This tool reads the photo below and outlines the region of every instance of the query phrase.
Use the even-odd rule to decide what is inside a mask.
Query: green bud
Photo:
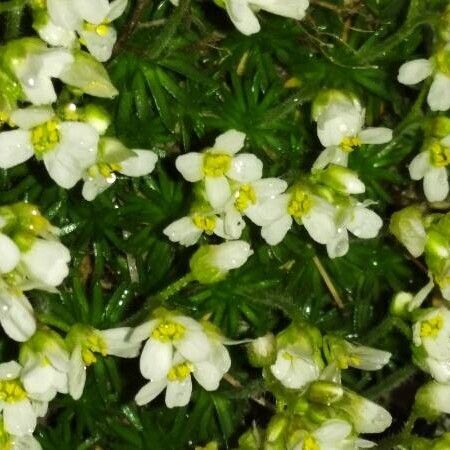
[[[323,170],[316,172],[316,179],[320,182],[333,189],[344,194],[359,194],[365,192],[365,185],[359,178],[357,173],[345,167],[332,164]]]
[[[89,104],[84,107],[83,114],[83,120],[91,125],[98,131],[100,135],[104,134],[108,128],[111,122],[111,118],[107,111],[102,107],[98,105],[93,104]]]
[[[352,93],[338,90],[324,90],[319,93],[315,99],[312,104],[312,117],[314,121],[317,121],[319,117],[324,111],[331,103],[350,103],[356,106],[360,109],[362,108],[358,98]]]
[[[431,131],[432,135],[436,138],[441,139],[449,135],[450,135],[450,118],[444,116],[440,116],[433,119],[432,120]]]
[[[80,90],[85,93],[96,97],[109,98],[115,97],[118,93],[117,89],[113,85],[104,66],[88,53],[81,51],[76,51],[74,54],[74,61],[71,65],[60,77],[63,82]]]
[[[426,239],[426,231],[424,226],[423,209],[417,205],[413,205],[397,212],[392,215],[389,227],[390,232],[403,244],[414,257],[419,257],[424,251]]]
[[[237,450],[258,450],[261,448],[261,444],[263,437],[263,430],[255,427],[248,430],[240,437],[238,442],[239,446]]]
[[[420,388],[416,395],[414,407],[414,411],[418,417],[424,418],[430,421],[436,420],[441,414],[446,413],[446,414],[450,413],[450,385],[442,384],[435,381],[431,381]]]
[[[413,300],[414,296],[408,292],[400,292],[395,294],[391,302],[389,311],[392,315],[400,317],[407,317],[409,314],[409,306]]]
[[[343,387],[337,384],[325,381],[316,381],[311,384],[308,390],[307,395],[308,399],[313,402],[329,406],[337,401],[341,399],[344,394]]]
[[[247,347],[247,351],[249,360],[251,364],[255,367],[263,367],[271,365],[275,362],[276,358],[276,343],[274,335],[271,333],[266,334],[266,335],[256,339],[251,342]]]
[[[275,442],[281,437],[283,437],[284,432],[288,424],[287,416],[279,415],[275,415],[271,420],[267,428],[266,435],[266,440],[269,442]]]

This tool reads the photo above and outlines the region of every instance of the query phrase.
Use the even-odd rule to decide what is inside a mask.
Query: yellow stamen
[[[349,366],[357,367],[361,364],[361,360],[358,356],[350,355],[340,355],[338,358],[338,362],[339,368],[344,369],[348,369]]]
[[[216,224],[216,218],[213,216],[204,216],[200,214],[195,214],[192,218],[192,220],[195,226],[200,229],[204,231],[208,234],[212,234],[214,231]]]
[[[188,377],[193,370],[193,368],[191,364],[185,362],[185,363],[180,364],[175,366],[170,369],[168,373],[167,378],[169,381],[182,381]]]
[[[59,126],[59,122],[57,120],[53,119],[35,127],[31,131],[31,139],[34,150],[37,156],[40,156],[56,147],[60,140]]]
[[[300,219],[309,212],[311,208],[313,203],[310,194],[306,192],[299,188],[296,188],[293,193],[290,201],[288,207],[288,213],[295,218]]]
[[[231,163],[232,157],[226,154],[218,154],[206,153],[204,158],[203,165],[203,171],[205,176],[212,177],[219,177],[224,175],[229,169]]]
[[[429,147],[431,164],[436,167],[445,167],[450,164],[450,148],[443,145],[439,142],[435,142]]]
[[[305,440],[303,444],[303,450],[320,450],[320,447],[316,439],[312,436],[308,436]]]
[[[438,335],[444,324],[444,321],[442,315],[438,315],[425,321],[421,323],[420,333],[421,337],[435,337]]]
[[[95,355],[91,350],[87,349],[83,349],[82,352],[82,358],[84,362],[87,366],[89,366],[93,364],[97,361],[97,359]]]
[[[345,152],[349,153],[353,151],[355,148],[360,146],[362,142],[360,138],[356,136],[352,137],[345,137],[342,141],[340,145],[341,149]]]
[[[23,400],[27,398],[27,394],[19,380],[2,380],[0,383],[0,401],[8,403],[15,403]]]
[[[251,205],[256,204],[257,200],[256,192],[253,187],[249,184],[243,184],[239,189],[236,194],[235,206],[238,211],[243,212]]]
[[[83,27],[86,31],[94,33],[102,37],[104,37],[108,35],[110,27],[109,27],[108,23],[105,22],[97,25],[98,24],[94,24],[86,22],[85,22]]]
[[[170,321],[164,321],[151,333],[151,337],[163,342],[177,341],[183,338],[186,330],[185,326],[179,323],[174,322]]]

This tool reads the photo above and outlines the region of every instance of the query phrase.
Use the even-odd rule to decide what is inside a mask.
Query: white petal
[[[268,225],[263,226],[261,230],[261,235],[266,242],[270,245],[274,246],[279,244],[284,238],[287,233],[290,229],[292,225],[293,221],[292,217],[287,214]]]
[[[358,206],[353,209],[352,213],[352,217],[347,225],[348,230],[356,236],[364,239],[368,239],[376,237],[383,224],[382,219],[373,211],[369,209],[362,206]]]
[[[218,389],[222,376],[222,372],[217,369],[217,367],[209,361],[204,361],[196,364],[193,374],[195,378],[198,382],[205,390],[210,391],[214,391]]]
[[[22,436],[33,433],[36,426],[37,420],[36,415],[29,400],[26,399],[18,402],[6,404],[3,410],[4,426],[6,431],[11,434],[19,436]]]
[[[204,154],[191,152],[183,155],[178,156],[175,163],[177,169],[187,181],[191,182],[195,182],[199,181],[203,179],[203,164]]]
[[[109,355],[113,355],[124,358],[131,358],[136,357],[139,353],[140,347],[140,343],[132,342],[129,339],[131,332],[131,328],[127,327],[119,327],[100,331],[100,333],[107,346],[107,351]]]
[[[224,272],[241,267],[253,253],[248,243],[244,241],[240,240],[238,241],[232,241],[221,244],[214,247],[214,251],[211,260],[211,264],[215,267]]]
[[[288,373],[291,367],[291,359],[284,356],[283,352],[282,350],[277,352],[277,358],[275,362],[270,368],[273,375],[280,381],[284,379]]]
[[[245,222],[242,216],[238,210],[232,205],[226,208],[225,214],[224,227],[225,235],[230,239],[240,239],[242,232],[245,227]]]
[[[341,228],[333,239],[327,243],[327,252],[330,258],[342,257],[348,252],[349,248],[349,240],[347,230]]]
[[[84,171],[95,163],[99,136],[95,129],[91,126],[87,124],[76,122],[64,122],[60,126],[61,143],[53,150],[44,154],[44,163],[50,175],[57,184],[66,189],[70,189],[82,178]]]
[[[289,194],[282,194],[266,201],[249,207],[245,212],[247,217],[258,226],[264,226],[271,225],[275,221],[287,215],[288,205],[290,201],[291,197]]]
[[[140,359],[140,370],[142,375],[146,378],[153,381],[160,380],[165,378],[172,364],[173,353],[172,344],[159,341],[155,339],[151,338],[145,344]]]
[[[24,130],[13,130],[0,133],[0,168],[4,169],[8,169],[24,162],[33,156],[34,152],[29,132]]]
[[[149,403],[161,393],[165,388],[167,383],[166,379],[161,379],[163,380],[152,381],[143,386],[136,395],[135,398],[136,403],[141,406]]]
[[[426,173],[424,177],[424,192],[426,197],[428,201],[432,202],[436,202],[445,200],[449,192],[449,186],[447,170],[444,166],[440,168],[433,168]]]
[[[0,363],[0,380],[12,380],[18,378],[22,369],[21,365],[15,361],[8,361],[10,362]]]
[[[219,342],[214,342],[216,343],[211,343],[212,347],[211,353],[209,357],[209,361],[223,374],[229,371],[231,364],[231,359],[229,353],[227,349],[223,344]]]
[[[302,217],[302,222],[311,237],[318,243],[326,244],[335,237],[337,230],[335,223],[335,210],[333,206],[320,199],[316,198],[314,206],[311,209],[306,215]]]
[[[375,403],[363,398],[360,398],[360,403],[358,411],[352,416],[354,426],[357,433],[380,433],[386,430],[392,424],[392,417],[388,411]]]
[[[397,78],[400,83],[407,85],[413,85],[418,83],[424,80],[432,74],[433,70],[432,64],[429,60],[425,59],[419,59],[410,61],[402,65],[399,70],[398,78]]]
[[[322,169],[331,164],[347,167],[348,163],[348,153],[341,150],[339,146],[330,146],[323,150],[319,155],[312,167],[314,169]]]
[[[359,137],[363,144],[382,144],[390,142],[392,140],[393,134],[392,130],[388,128],[378,127],[380,128],[367,128],[360,132]]]
[[[115,29],[111,26],[107,26],[107,30],[106,34],[100,36],[97,32],[93,31],[88,31],[82,27],[80,28],[79,33],[81,39],[83,43],[86,47],[91,55],[100,62],[104,62],[108,61],[111,57],[113,48],[115,43],[117,39],[117,33]]]
[[[288,186],[287,182],[279,178],[266,178],[254,181],[251,185],[254,190],[256,194],[257,200],[259,202],[274,198],[278,195],[282,194],[286,190]]]
[[[48,391],[52,387],[55,369],[50,365],[42,365],[39,362],[31,367],[26,367],[21,375],[21,380],[27,392],[31,394],[42,394]]]
[[[110,7],[108,0],[72,0],[74,8],[83,19],[88,22],[94,24],[98,24],[102,23],[109,13]]]
[[[18,127],[22,129],[28,130],[36,126],[44,123],[48,121],[53,118],[55,114],[51,107],[30,107],[16,110],[12,113],[10,119],[13,124]]]
[[[298,389],[302,388],[309,383],[315,380],[319,377],[319,370],[313,361],[306,357],[294,357],[292,364],[292,368],[282,380],[283,385],[289,388],[294,389]]]
[[[71,355],[69,365],[70,369],[68,373],[69,380],[69,393],[73,399],[78,400],[81,396],[83,392],[86,380],[86,368],[83,361],[80,346],[76,346]]]
[[[0,274],[5,274],[13,270],[17,265],[19,263],[21,254],[19,249],[13,241],[7,236],[1,233],[0,234]]]
[[[233,155],[241,150],[244,146],[246,136],[245,133],[240,132],[236,130],[229,130],[216,138],[215,143],[212,149],[212,153],[223,153]]]
[[[426,358],[425,361],[430,373],[434,379],[440,383],[450,383],[450,361],[446,360],[441,361],[433,358]]]
[[[251,0],[251,4],[256,6],[268,12],[285,17],[291,18],[299,20],[303,19],[309,4],[309,0],[285,0],[281,1],[273,0]]]
[[[163,233],[173,242],[178,242],[182,245],[187,246],[191,246],[196,244],[202,234],[202,229],[197,228],[190,217],[184,217],[172,223],[163,230]]]
[[[36,332],[36,324],[33,312],[33,308],[24,295],[6,291],[0,292],[0,322],[6,334],[11,338],[19,342],[25,342]]]
[[[159,320],[153,319],[142,324],[132,329],[131,333],[129,337],[130,342],[140,343],[141,342],[148,339],[153,331],[159,324]]]
[[[427,99],[429,106],[432,111],[447,111],[450,107],[450,77],[443,74],[438,73],[435,77],[430,89]]]
[[[107,16],[107,21],[110,22],[114,21],[122,15],[127,5],[128,0],[115,0],[110,3],[110,10]]]
[[[47,0],[47,6],[48,12],[51,18],[54,23],[69,30],[75,30],[81,21],[81,17],[74,11],[72,0]]]
[[[143,150],[133,149],[133,152],[137,155],[125,160],[120,163],[121,167],[120,172],[121,173],[128,176],[137,177],[144,176],[150,174],[154,170],[158,157],[153,151],[147,150]]]
[[[227,11],[230,18],[233,23],[238,30],[242,33],[246,35],[254,34],[260,31],[260,26],[258,20],[256,16],[252,10],[249,5],[248,0],[230,0],[225,2]]]
[[[89,178],[84,182],[82,190],[82,195],[84,199],[88,201],[92,201],[99,195],[109,188],[116,181],[116,177],[110,177],[107,179],[100,175],[100,176]]]
[[[68,48],[71,48],[75,42],[76,38],[75,32],[66,28],[60,26],[55,24],[50,18],[45,25],[39,27],[37,31],[40,37],[46,42],[53,46],[60,46]]]
[[[203,331],[191,331],[186,333],[185,337],[174,344],[177,350],[185,359],[189,361],[196,362],[203,360],[208,357],[211,350],[211,346],[207,337]]]
[[[352,429],[351,425],[347,422],[343,420],[336,419],[332,419],[325,422],[322,426],[314,432],[314,436],[322,443],[323,442],[329,445],[335,443],[339,443],[351,434]]]
[[[53,287],[60,285],[69,272],[68,264],[71,258],[69,250],[62,244],[56,241],[49,241],[42,239],[37,239],[34,243],[30,250],[22,254],[22,260],[28,273],[33,279],[38,281],[45,285]]]
[[[165,400],[166,404],[168,408],[179,407],[184,406],[188,404],[192,393],[192,381],[190,375],[186,379],[180,382],[177,381],[173,382],[168,382],[166,391]]]
[[[42,450],[42,448],[39,442],[31,435],[20,436],[22,437],[14,436],[12,438],[12,450]]]
[[[429,152],[421,152],[413,158],[409,166],[409,171],[411,179],[415,180],[419,180],[423,178],[428,170],[432,167],[430,161]]]
[[[238,155],[234,157],[231,163],[231,166],[227,173],[227,176],[232,179],[244,183],[246,183],[260,179],[262,176],[263,165],[262,161],[252,154],[243,153]]]
[[[231,195],[231,191],[229,183],[225,176],[219,177],[206,177],[205,180],[206,197],[213,208],[218,209],[224,206],[227,201]]]

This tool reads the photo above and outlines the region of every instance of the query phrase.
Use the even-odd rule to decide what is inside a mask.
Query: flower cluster
[[[251,35],[259,32],[261,28],[256,13],[262,10],[277,15],[297,20],[301,20],[305,17],[306,11],[309,6],[309,0],[217,0],[215,3],[226,10],[231,21],[238,30],[245,35]],[[170,0],[175,6],[179,6],[179,0]]]
[[[101,62],[109,59],[116,37],[116,33],[110,22],[122,14],[127,2],[123,0],[95,2],[83,1],[70,2],[55,0],[46,2],[34,1],[35,26],[43,40],[57,48],[48,47],[46,43],[37,38],[25,38],[9,42],[0,49],[0,71],[3,90],[0,94],[0,123],[7,123],[8,129],[0,132],[0,168],[8,169],[18,165],[33,157],[42,162],[53,180],[64,189],[72,189],[80,180],[84,180],[83,197],[90,201],[114,183],[118,173],[135,178],[153,172],[157,159],[156,154],[149,150],[129,149],[116,139],[103,136],[108,128],[110,120],[106,112],[92,103],[82,104],[77,92],[85,93],[97,97],[110,98],[118,94]],[[66,84],[72,98],[64,103],[59,100],[53,84],[53,77]],[[91,54],[78,49],[83,44]],[[58,107],[51,106],[58,101]]]
[[[390,426],[392,419],[389,413],[382,407],[358,395],[342,386],[340,371],[350,367],[371,371],[380,369],[389,362],[391,356],[388,352],[354,344],[339,337],[330,335],[322,336],[318,329],[305,324],[297,324],[293,323],[275,337],[270,335],[255,340],[249,347],[249,359],[256,367],[263,367],[263,373],[268,385],[281,405],[265,431],[258,430],[256,439],[254,430],[243,435],[240,441],[242,448],[257,449],[262,448],[261,441],[270,448],[289,449],[352,449],[373,447],[374,443],[361,438],[359,434],[372,433],[380,433]]]
[[[295,222],[302,225],[316,242],[326,245],[330,257],[345,256],[349,247],[349,232],[360,238],[366,239],[376,237],[382,225],[382,220],[376,213],[368,208],[369,202],[357,200],[351,195],[365,193],[365,186],[355,172],[341,165],[331,164],[313,170],[311,174],[306,174],[292,186],[280,178],[263,178],[263,162],[253,154],[240,152],[244,146],[245,134],[235,130],[230,130],[216,138],[215,145],[201,153],[193,152],[177,157],[176,167],[186,180],[196,184],[195,193],[196,197],[189,214],[166,227],[164,231],[171,241],[187,246],[195,245],[203,234],[214,235],[227,240],[239,239],[246,225],[245,217],[261,228],[261,236],[270,245],[278,245]],[[380,132],[367,130],[373,134],[382,133],[385,142],[392,134],[384,129]],[[333,103],[322,113],[326,115],[337,106]],[[346,120],[339,116],[332,120]]]

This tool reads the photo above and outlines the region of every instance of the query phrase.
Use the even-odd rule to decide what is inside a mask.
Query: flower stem
[[[70,330],[71,326],[69,325],[65,322],[59,319],[52,315],[46,314],[38,314],[37,317],[38,321],[42,323],[43,324],[54,327],[62,331],[67,332]]]

